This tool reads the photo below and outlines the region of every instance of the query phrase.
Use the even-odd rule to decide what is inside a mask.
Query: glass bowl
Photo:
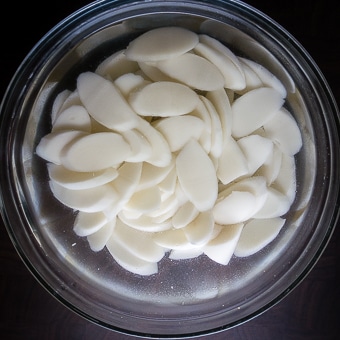
[[[276,304],[301,282],[319,258],[330,238],[339,215],[339,115],[335,101],[323,76],[315,63],[304,49],[287,31],[261,12],[240,1],[174,1],[96,1],[77,11],[58,24],[41,39],[26,57],[15,74],[2,101],[0,141],[1,159],[1,212],[11,239],[23,261],[39,282],[60,302],[88,320],[112,330],[147,337],[186,337],[217,332],[246,322]],[[274,74],[284,85],[287,91],[286,105],[295,117],[302,133],[303,147],[296,157],[297,192],[295,200],[286,216],[286,224],[274,241],[257,253],[245,258],[233,257],[227,267],[214,263],[203,255],[193,259],[174,261],[166,257],[161,260],[158,274],[149,276],[139,276],[126,271],[116,263],[105,249],[97,253],[92,252],[85,238],[78,237],[73,231],[74,211],[60,204],[50,192],[46,162],[36,155],[35,149],[40,139],[50,131],[50,114],[53,102],[60,91],[74,88],[77,76],[84,71],[94,70],[100,62],[113,53],[127,46],[128,42],[144,32],[157,27],[174,25],[208,34],[218,39],[237,54],[258,62]]]

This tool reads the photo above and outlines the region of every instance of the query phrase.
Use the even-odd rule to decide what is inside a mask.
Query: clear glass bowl
[[[215,332],[238,325],[258,315],[280,301],[302,280],[315,264],[327,244],[339,215],[339,115],[334,98],[323,76],[313,60],[295,39],[274,21],[255,9],[239,1],[175,1],[97,1],[79,10],[61,22],[42,38],[23,61],[11,82],[2,103],[0,140],[1,160],[1,211],[9,234],[24,263],[41,284],[62,303],[87,319],[104,327],[131,334],[153,337],[182,337]],[[247,258],[233,258],[227,266],[218,265],[204,256],[189,260],[175,261],[165,258],[161,261],[159,273],[146,278],[129,273],[116,264],[106,250],[96,253],[91,251],[86,240],[75,235],[72,229],[75,213],[59,203],[50,192],[45,162],[34,153],[39,139],[50,131],[50,110],[54,99],[61,90],[74,88],[77,75],[83,71],[93,70],[104,58],[125,47],[129,41],[151,28],[174,25],[209,34],[229,46],[235,53],[257,61],[267,68],[281,80],[288,92],[286,104],[299,124],[303,138],[303,148],[297,156],[297,192],[296,199],[286,217],[287,221],[279,236],[263,250]]]

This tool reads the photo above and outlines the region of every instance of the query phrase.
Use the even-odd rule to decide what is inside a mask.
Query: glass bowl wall
[[[133,334],[166,337],[209,333],[240,324],[263,312],[279,301],[301,281],[317,261],[329,239],[338,215],[339,197],[339,118],[335,102],[324,78],[312,59],[293,37],[275,22],[250,6],[238,1],[98,1],[84,7],[67,18],[44,36],[23,62],[14,76],[2,103],[1,114],[1,210],[13,243],[25,263],[41,284],[62,303],[86,318],[105,327]],[[94,70],[99,63],[114,52],[126,47],[129,42],[142,33],[153,28],[173,25],[208,34],[224,43],[238,55],[246,57],[262,64],[281,80],[288,92],[286,105],[295,117],[302,132],[303,148],[296,157],[297,171],[297,197],[288,214],[285,226],[277,238],[263,250],[248,258],[233,258],[228,266],[217,265],[204,256],[189,260],[173,261],[165,257],[161,262],[158,275],[142,277],[127,272],[115,263],[106,250],[96,253],[91,251],[85,239],[77,237],[73,231],[74,212],[60,204],[50,193],[46,163],[35,154],[35,147],[42,137],[50,131],[50,114],[53,102],[58,93],[65,89],[74,89],[77,75],[83,71]]]

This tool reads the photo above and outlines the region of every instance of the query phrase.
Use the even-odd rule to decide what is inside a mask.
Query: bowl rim
[[[66,34],[69,30],[73,30],[78,23],[92,15],[104,11],[114,10],[118,6],[137,6],[143,7],[147,2],[141,2],[136,5],[136,2],[127,0],[98,0],[78,10],[63,20],[48,32],[33,48],[21,64],[10,83],[1,104],[0,138],[1,153],[2,164],[12,164],[11,151],[6,154],[5,150],[9,150],[9,143],[10,139],[6,139],[6,122],[10,117],[9,113],[11,106],[15,108],[19,105],[12,96],[12,92],[23,77],[27,75],[27,70],[35,61],[34,55],[44,53],[53,46],[53,41]],[[339,111],[335,99],[325,78],[317,65],[301,44],[282,27],[263,13],[241,1],[235,0],[218,0],[214,2],[214,6],[237,10],[244,15],[251,17],[257,24],[261,24],[259,29],[274,36],[281,36],[283,46],[289,43],[290,53],[302,55],[305,63],[304,67],[315,76],[315,90],[321,90],[325,97],[329,111],[334,115],[327,118],[332,119],[329,124],[331,143],[339,148]],[[29,270],[41,285],[62,303],[73,310],[78,314],[95,323],[116,331],[143,337],[147,334],[120,328],[95,319],[67,301],[62,292],[56,292],[55,288],[48,283],[40,273],[41,268],[37,269],[32,260],[22,249],[22,245],[29,246],[28,240],[31,236],[26,233],[20,234],[14,231],[12,226],[17,224],[26,223],[25,214],[20,210],[28,207],[11,205],[8,210],[8,201],[10,196],[12,202],[17,202],[18,198],[14,197],[14,193],[6,187],[8,179],[2,170],[0,175],[1,185],[0,198],[1,214],[14,247]],[[329,225],[320,246],[303,271],[289,287],[276,298],[256,312],[242,319],[230,324],[208,330],[209,335],[241,324],[261,314],[279,302],[297,286],[312,269],[322,254],[332,235],[336,224],[339,219],[340,200],[339,195],[339,183],[335,183],[330,194],[335,203],[328,212],[330,214]],[[191,0],[185,1],[171,0],[166,2],[173,5],[178,5],[182,2],[181,9],[190,4],[201,4],[205,6],[212,6],[212,1],[199,1]],[[330,178],[339,178],[340,161],[335,154],[330,171]],[[205,330],[192,333],[176,335],[181,337],[185,337],[208,334]],[[43,249],[33,249],[35,258],[39,259],[43,254]],[[148,334],[149,337],[164,337],[164,334]],[[157,3],[164,5],[165,1],[154,1],[154,7]]]

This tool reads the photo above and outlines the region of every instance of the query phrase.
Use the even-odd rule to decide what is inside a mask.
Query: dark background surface
[[[294,339],[323,340],[340,339],[340,255],[339,246],[340,226],[338,225],[326,249],[316,265],[301,284],[279,303],[261,315],[243,325],[215,335],[202,337],[198,339],[238,339],[265,340]],[[0,221],[0,336],[2,340],[33,339],[43,340],[64,339],[87,340],[134,339],[126,335],[118,334],[100,327],[85,320],[59,303],[34,279],[20,259],[8,236],[2,220]],[[340,99],[340,3],[327,0],[295,1],[249,0],[248,3],[268,15],[286,29],[302,44],[319,66],[329,84],[338,103]],[[90,1],[82,0],[40,2],[36,0],[22,3],[6,1],[7,9],[2,11],[1,26],[0,81],[0,97],[2,97],[9,82],[19,64],[34,45],[44,34],[62,19]]]

